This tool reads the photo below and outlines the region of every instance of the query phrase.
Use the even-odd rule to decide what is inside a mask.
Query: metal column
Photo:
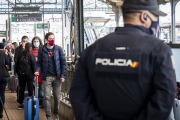
[[[45,35],[44,24],[44,3],[43,5],[43,32],[44,36],[43,34],[44,38],[44,45],[46,43],[45,39]],[[42,1],[44,2],[44,0]]]
[[[9,24],[7,19],[6,21],[6,41],[7,43],[9,32],[8,33],[9,30],[9,26],[8,28]]]
[[[78,36],[77,35],[78,39],[78,54],[81,55],[81,54],[84,49],[84,22],[83,7],[83,0],[76,0],[77,5],[76,9],[77,7],[77,13],[76,11],[77,19],[77,34]]]
[[[64,38],[64,4],[63,6],[64,2],[63,0],[62,1],[62,49],[64,50],[65,49]]]
[[[13,41],[12,40],[12,36],[11,27],[11,18],[9,18],[9,40]]]
[[[115,16],[116,23],[116,27],[119,27],[119,13],[120,12],[116,11]]]
[[[50,22],[48,20],[48,34],[49,32],[50,26]]]
[[[116,23],[116,27],[117,27],[121,26],[119,24],[120,19],[120,15],[121,15],[119,7],[116,7],[115,17]]]
[[[176,0],[172,0],[170,1],[171,5],[171,25],[172,23],[171,28],[171,41],[172,43],[176,43],[175,32],[175,27],[176,29],[175,22],[175,9],[177,2]]]
[[[34,36],[36,36],[36,28],[37,24],[35,22],[34,24]]]
[[[8,31],[9,36],[8,40],[12,40],[11,37],[11,21],[9,8],[10,4],[8,0],[8,14],[9,26],[9,30],[8,28],[9,33]],[[7,39],[6,40],[7,42]]]

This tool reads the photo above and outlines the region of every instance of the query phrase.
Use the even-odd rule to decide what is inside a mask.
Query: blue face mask
[[[39,46],[39,42],[35,42],[34,45],[34,47],[38,48]]]
[[[14,46],[11,48],[14,49]]]
[[[152,21],[151,28],[150,26],[149,30],[152,35],[156,35],[158,31],[157,30],[159,26],[159,21],[156,22]]]

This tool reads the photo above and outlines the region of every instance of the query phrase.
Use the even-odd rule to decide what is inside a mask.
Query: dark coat
[[[36,61],[35,56],[31,53],[26,57],[28,57],[28,61],[30,66],[28,70],[28,74],[30,77],[34,76],[34,74],[36,66]],[[24,54],[25,56],[25,53],[23,52],[17,56],[16,68],[15,66],[16,70],[16,72],[19,76],[20,75],[19,72],[19,67],[20,59],[21,59]]]
[[[151,35],[147,29],[140,26],[126,25],[122,28],[117,28],[115,32],[108,35],[100,39],[94,44],[87,48],[82,54],[80,59],[79,59],[76,71],[71,88],[70,93],[70,100],[77,120],[167,120],[173,105],[175,96],[176,89],[175,84],[175,72],[173,68],[171,57],[172,55],[171,48],[160,40]]]
[[[7,70],[6,65],[9,65],[9,61],[8,54],[7,56],[3,50],[0,50],[0,77],[9,77],[9,74]]]
[[[20,46],[16,48],[15,53],[14,59],[15,63],[17,62],[17,58],[19,54],[20,54],[24,51],[24,47],[23,49],[21,44]]]
[[[67,67],[65,55],[62,48],[58,46],[54,45],[54,55],[55,65],[57,77],[59,80],[62,77],[66,79],[67,73]],[[37,64],[36,71],[40,71],[41,69],[41,74],[40,76],[42,80],[46,80],[48,67],[48,51],[46,47],[44,46],[48,45],[46,43],[43,47],[43,50],[41,49],[39,49],[38,54],[38,59]],[[43,51],[43,55],[42,55],[42,51]],[[59,54],[58,52],[59,50]],[[43,56],[43,59],[42,57]]]

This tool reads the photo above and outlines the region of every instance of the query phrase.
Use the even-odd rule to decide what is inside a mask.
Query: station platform
[[[5,106],[7,113],[9,117],[9,120],[24,120],[24,109],[20,110],[17,109],[19,104],[16,100],[17,98],[17,93],[13,93],[8,89],[6,89],[5,94]],[[39,108],[40,113],[39,114],[40,118],[39,116],[39,120],[47,120],[46,117],[45,113],[45,109],[43,108]],[[3,112],[3,118],[0,118],[0,120],[8,120],[6,115],[4,110]],[[63,120],[61,117],[60,120]],[[53,115],[52,116],[53,118]]]

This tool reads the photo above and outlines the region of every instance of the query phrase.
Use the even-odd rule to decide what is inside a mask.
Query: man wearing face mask
[[[40,76],[43,81],[44,97],[44,101],[46,113],[47,120],[52,120],[51,113],[51,105],[50,101],[51,95],[51,86],[53,87],[54,105],[54,116],[55,120],[59,120],[58,114],[60,101],[61,83],[65,81],[67,74],[67,68],[65,55],[62,48],[61,47],[54,44],[55,42],[55,37],[53,33],[50,32],[46,34],[45,39],[47,43],[38,51],[38,58],[36,70],[35,75],[39,75],[39,71],[41,70],[41,74]]]
[[[16,49],[14,58],[15,64],[17,60],[17,56],[23,52],[25,48],[25,45],[28,41],[28,37],[27,36],[23,36],[21,40],[21,45],[20,46],[16,48]]]
[[[124,27],[120,27],[116,28],[115,32],[108,35],[100,39],[95,43],[89,47],[82,53],[78,63],[76,71],[70,91],[70,100],[77,120],[167,120],[173,105],[176,90],[175,83],[175,73],[173,67],[171,58],[172,54],[170,47],[154,36],[158,30],[158,17],[167,15],[159,10],[158,7],[157,0],[125,0],[124,4],[122,8],[124,20]]]
[[[28,41],[28,37],[27,36],[23,36],[21,39],[21,45],[18,45],[20,46],[16,48],[14,58],[15,66],[17,66],[17,58],[21,53],[22,55],[22,53],[25,49],[25,45]],[[17,101],[19,101],[19,98],[17,97]],[[18,89],[17,91],[17,95],[18,97]]]

